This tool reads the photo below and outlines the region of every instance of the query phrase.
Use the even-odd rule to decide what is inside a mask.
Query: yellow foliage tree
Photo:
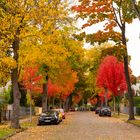
[[[64,60],[68,54],[67,53],[64,47],[62,47],[62,41],[60,29],[61,31],[68,21],[67,12],[65,9],[66,5],[62,3],[58,0],[52,1],[41,0],[37,1],[33,0],[2,0],[0,6],[0,46],[2,47],[0,51],[3,51],[4,54],[2,58],[4,62],[9,61],[6,63],[10,66],[6,66],[11,70],[11,78],[14,96],[13,111],[13,117],[11,123],[11,127],[16,128],[20,128],[19,120],[19,116],[20,94],[18,84],[19,76],[22,72],[25,65],[31,65],[35,63],[46,64],[51,67],[58,67],[57,63]],[[11,58],[6,58],[7,51],[11,51]],[[1,68],[2,66],[2,60],[1,62]]]

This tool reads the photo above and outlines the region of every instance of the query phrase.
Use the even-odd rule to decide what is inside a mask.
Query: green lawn
[[[37,125],[33,122],[33,123],[28,122],[24,122],[19,125],[21,125],[21,129],[16,129],[10,128],[10,125],[6,124],[1,124],[0,127],[0,139],[2,139],[8,136],[22,131],[32,126],[33,126]]]
[[[127,121],[127,122],[135,125],[139,127],[140,127],[140,120],[129,120],[131,121]]]
[[[8,122],[3,123],[5,124],[0,124],[0,139],[2,139],[8,136],[22,131],[29,128],[29,127],[33,127],[37,125],[38,116],[33,116],[32,119],[32,123],[29,122],[29,117],[27,116],[25,117],[21,119],[19,119],[24,121],[21,121],[20,125],[21,127],[21,129],[16,129],[10,128],[10,123]]]
[[[128,123],[130,123],[140,127],[140,116],[136,115],[135,118],[137,119],[133,120],[128,120],[128,117],[130,117],[126,114],[122,114],[118,115],[117,113],[113,114],[112,113],[112,117],[118,118]]]
[[[7,128],[0,127],[0,139],[4,138],[5,137],[14,133],[15,131],[16,130],[9,127],[5,127]]]

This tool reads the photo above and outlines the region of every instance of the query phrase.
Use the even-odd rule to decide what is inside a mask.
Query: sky
[[[133,21],[133,23],[126,26],[126,37],[130,40],[127,43],[128,49],[128,53],[131,57],[130,66],[132,70],[134,75],[136,76],[140,76],[140,21],[137,19]],[[103,23],[102,25],[97,24],[95,25],[91,26],[93,27],[88,27],[83,30],[88,34],[89,33],[97,32],[100,28],[101,31]],[[80,28],[85,22],[81,19],[80,18],[77,22],[77,26]],[[74,5],[78,3],[78,0],[68,0],[70,5]],[[84,47],[86,48],[91,46],[90,45],[90,44],[85,43]]]
[[[133,23],[126,26],[126,36],[129,40],[127,44],[128,46],[128,53],[131,57],[130,66],[132,70],[134,75],[136,76],[140,76],[140,21],[138,20],[134,20]],[[101,31],[103,24],[97,24],[95,25],[91,26],[93,27],[88,27],[83,30],[88,34],[96,32],[100,29]],[[77,26],[80,28],[85,22],[81,19],[79,19],[77,23]],[[87,45],[87,42],[84,46],[85,48],[89,48],[90,46],[89,42]]]

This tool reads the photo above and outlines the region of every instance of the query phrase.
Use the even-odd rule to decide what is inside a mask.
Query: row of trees
[[[100,44],[107,41],[113,41],[116,47],[117,46],[118,46],[122,53],[123,62],[124,64],[125,76],[127,84],[128,93],[129,105],[129,119],[132,120],[134,119],[134,112],[133,105],[134,107],[133,99],[133,95],[131,87],[131,83],[130,78],[128,64],[129,66],[129,62],[127,50],[127,39],[125,33],[126,35],[126,24],[131,24],[134,18],[136,18],[136,12],[138,17],[139,15],[139,3],[136,3],[136,1],[126,0],[122,0],[118,1],[114,0],[104,0],[98,1],[84,0],[79,2],[81,3],[73,7],[73,10],[77,12],[77,16],[83,19],[86,19],[87,23],[84,24],[83,27],[84,28],[91,26],[98,23],[102,23],[103,25],[103,30],[100,30],[95,33],[86,35],[85,33],[81,33],[80,37],[78,38],[82,38],[85,37],[87,42],[89,42],[94,45],[96,43]],[[115,31],[116,26],[120,31],[120,32]]]
[[[66,102],[70,99],[72,94],[74,96],[73,101],[77,103],[83,98],[86,100],[92,96],[96,96],[101,89],[97,88],[96,81],[97,71],[102,60],[106,55],[106,54],[115,56],[124,63],[125,77],[126,77],[130,109],[129,119],[134,119],[133,102],[133,97],[128,66],[129,62],[127,51],[127,40],[125,35],[126,27],[126,23],[131,23],[136,16],[135,10],[139,7],[139,3],[134,3],[132,4],[130,0],[116,1],[105,0],[97,1],[86,0],[80,1],[79,5],[73,7],[72,9],[77,12],[79,17],[86,19],[87,23],[83,25],[83,28],[99,23],[103,22],[105,29],[89,35],[82,33],[78,37],[77,35],[73,36],[76,30],[72,23],[73,19],[69,15],[69,6],[64,1],[56,0],[14,0],[0,0],[0,83],[3,87],[11,78],[12,83],[13,99],[13,117],[10,125],[14,128],[20,128],[19,120],[20,100],[21,97],[19,85],[23,85],[27,89],[30,96],[30,100],[32,100],[32,95],[37,92],[42,93],[42,103],[43,111],[47,110],[47,97],[56,97]],[[109,47],[108,43],[103,45],[108,47],[104,49],[99,49],[96,47],[90,52],[82,50],[82,41],[83,37],[93,45],[102,43],[110,40],[114,42],[114,47]],[[115,93],[115,89],[111,90],[112,85],[107,85],[108,89]],[[115,27],[119,28],[121,32],[116,32]],[[114,58],[117,65],[122,65]],[[86,78],[88,73],[90,73],[90,78]],[[88,60],[93,63],[84,63]],[[120,84],[116,89],[121,88]],[[74,38],[82,39],[79,41]],[[121,71],[123,66],[120,67]],[[84,72],[88,69],[87,73]],[[84,58],[84,52],[86,55]]]
[[[48,96],[52,96],[54,92],[51,88],[51,86],[55,86],[57,90],[58,96],[65,100],[71,93],[74,89],[74,84],[78,81],[79,73],[82,68],[83,62],[82,58],[84,54],[82,47],[82,43],[74,39],[75,38],[71,35],[76,31],[72,24],[72,20],[69,16],[69,9],[66,3],[59,0],[52,1],[48,0],[38,0],[40,1],[32,0],[1,0],[0,3],[0,69],[0,83],[3,87],[11,78],[12,85],[13,97],[13,112],[11,124],[11,127],[16,128],[20,128],[19,120],[20,102],[21,95],[19,85],[23,85],[24,88],[26,88],[30,96],[30,101],[33,94],[37,92],[42,93],[42,103],[43,111],[47,110],[47,88],[48,90]]]

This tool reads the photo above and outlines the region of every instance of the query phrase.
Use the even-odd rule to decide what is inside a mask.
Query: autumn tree
[[[107,104],[107,93],[109,90],[112,94],[114,98],[115,99],[115,97],[123,95],[124,91],[127,91],[126,81],[125,79],[124,70],[124,66],[122,62],[118,62],[117,58],[113,56],[108,56],[104,58],[99,68],[97,76],[97,86],[102,87],[100,88],[104,89],[104,93],[106,106]],[[114,108],[115,106],[115,100],[114,101]],[[115,109],[114,110],[115,112]]]
[[[62,69],[59,69],[59,73],[56,74],[58,74],[57,76],[57,80],[56,78],[55,82],[59,88],[59,90],[60,90],[58,95],[60,99],[60,107],[61,105],[62,102],[66,104],[66,111],[68,108],[68,101],[67,99],[72,92],[73,92],[75,88],[75,85],[78,81],[77,71],[76,73],[73,69],[72,71],[72,69],[68,63],[69,62],[65,62],[61,64]]]
[[[104,26],[103,25],[103,30],[100,30],[95,33],[91,34],[86,36],[86,40],[91,43],[93,44],[97,42],[100,43],[110,40],[113,40],[117,45],[118,43],[124,53],[123,54],[124,63],[125,75],[127,83],[128,88],[129,108],[129,120],[133,120],[134,118],[134,110],[133,106],[134,106],[133,100],[133,96],[132,92],[131,85],[128,68],[129,63],[128,62],[127,43],[126,34],[125,36],[126,28],[126,23],[131,23],[135,15],[133,8],[132,10],[132,5],[130,0],[119,1],[113,0],[109,0],[103,1],[105,0],[98,1],[84,0],[78,5],[73,7],[73,11],[74,9],[78,14],[78,16],[84,19],[86,19],[87,23],[83,25],[83,28],[94,25],[95,24],[100,23],[102,22]],[[113,28],[118,27],[120,30],[120,32],[116,32]]]
[[[62,61],[66,58],[67,54],[65,48],[60,45],[62,45],[61,30],[56,30],[62,28],[67,24],[65,24],[68,19],[67,14],[64,9],[67,7],[58,0],[45,2],[45,0],[36,1],[32,0],[22,1],[24,0],[2,0],[0,3],[0,32],[1,36],[0,39],[1,45],[1,49],[4,54],[3,56],[9,52],[12,54],[12,61],[13,65],[8,68],[12,69],[10,73],[11,75],[12,87],[14,95],[13,112],[11,126],[15,128],[20,128],[19,121],[19,108],[20,94],[18,84],[19,77],[25,66],[26,65],[32,65],[32,63],[36,63],[38,59],[39,64],[45,64],[53,66],[58,63],[56,62]],[[54,57],[50,56],[55,53]],[[56,63],[52,63],[52,61],[55,62]],[[60,57],[56,57],[59,55]],[[63,21],[60,23],[58,22]],[[57,67],[58,69],[58,64]]]
[[[33,93],[36,92],[40,92],[41,94],[42,90],[42,82],[41,84],[42,77],[43,76],[39,75],[39,67],[37,66],[33,66],[35,67],[26,67],[23,74],[22,83],[24,87],[27,91],[29,95],[30,105],[30,123],[32,120],[32,101]]]

